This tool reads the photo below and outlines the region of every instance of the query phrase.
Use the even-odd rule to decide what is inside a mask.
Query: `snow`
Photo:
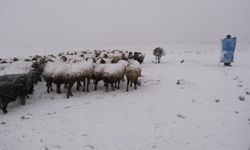
[[[12,62],[10,65],[9,63],[5,64],[1,64],[0,67],[0,75],[11,74],[16,74],[27,73],[29,70],[32,63],[33,62],[21,62],[17,61],[19,62]]]
[[[220,49],[220,45],[168,45],[162,46],[167,54],[161,60],[161,64],[155,64],[152,52],[156,46],[135,46],[121,47],[128,50],[133,49],[138,49],[146,53],[145,61],[142,65],[142,77],[139,78],[142,84],[137,90],[132,89],[126,93],[126,86],[125,82],[121,84],[121,89],[113,91],[106,92],[101,83],[95,92],[92,82],[89,93],[78,92],[74,86],[72,92],[74,96],[69,99],[66,98],[65,94],[56,94],[56,92],[46,93],[46,89],[45,82],[41,82],[35,86],[35,92],[27,101],[27,105],[23,106],[16,102],[9,105],[7,115],[0,113],[0,149],[5,150],[12,150],[16,149],[23,150],[29,149],[46,150],[56,149],[87,150],[167,150],[248,150],[250,146],[250,78],[249,80],[250,72],[250,45],[244,44],[239,44],[236,49],[235,56],[235,61],[231,67],[225,67],[219,63]],[[41,54],[44,51],[27,50],[27,54],[32,55],[37,53]],[[12,57],[8,54],[2,53],[1,57]],[[0,70],[1,74],[6,69]],[[62,93],[67,92],[63,88]],[[58,50],[55,54],[63,51]]]

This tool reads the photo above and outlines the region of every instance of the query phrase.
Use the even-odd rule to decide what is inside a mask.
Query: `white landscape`
[[[114,0],[14,0],[0,0],[0,78],[23,73],[20,80],[0,81],[0,108],[7,104],[6,100],[17,99],[8,105],[6,114],[0,109],[0,150],[250,150],[250,16],[250,0]],[[120,72],[120,76],[130,69],[133,75],[137,76],[142,68],[139,80],[141,84],[136,90],[132,87],[126,92],[127,81],[121,82],[120,89],[106,91],[102,80],[98,85],[98,91],[94,90],[93,79],[90,83],[89,92],[78,91],[75,83],[72,89],[73,96],[66,98],[67,89],[61,86],[61,94],[56,93],[56,85],[52,84],[54,91],[47,94],[46,79],[54,77],[57,72],[60,77],[73,77],[73,82],[81,75],[91,74],[89,68],[94,69],[94,64],[91,59],[78,61],[74,60],[66,65],[59,58],[59,53],[76,52],[102,50],[141,51],[145,56],[144,62],[139,67],[135,65],[130,68],[125,61],[118,65],[114,65],[105,71],[106,78],[112,73]],[[30,71],[32,62],[26,61],[36,55],[45,56],[52,55],[57,56],[58,63],[49,62],[43,74],[43,80],[35,85],[33,94],[29,95],[24,106],[20,100],[28,93],[34,78],[35,70]],[[224,66],[220,61],[221,49],[229,42],[223,38],[232,36],[229,49],[236,46],[232,66]],[[163,47],[165,54],[158,65],[155,61],[153,50],[157,47]],[[233,53],[224,53],[225,60],[232,59]],[[100,72],[104,69],[100,66]]]
[[[67,98],[64,89],[61,94],[57,94],[55,91],[48,94],[46,90],[45,82],[40,82],[35,87],[34,94],[29,97],[25,106],[20,105],[18,101],[9,104],[7,114],[0,113],[0,150],[12,150],[16,149],[23,150],[29,149],[46,150],[65,149],[76,150],[155,150],[165,150],[250,150],[250,144],[250,68],[250,44],[238,44],[235,53],[235,61],[230,68],[219,64],[220,44],[215,45],[166,45],[162,46],[165,50],[166,54],[161,60],[160,64],[153,63],[154,59],[153,52],[155,46],[121,46],[109,47],[109,49],[136,50],[145,53],[145,59],[142,65],[142,75],[139,79],[141,83],[137,90],[131,88],[126,93],[126,82],[122,83],[120,89],[105,91],[103,84],[99,84],[99,88],[96,92],[91,82],[89,93],[78,91],[73,87],[73,97]],[[16,49],[1,49],[1,58],[11,58],[16,57],[21,58],[37,54],[56,54],[67,51],[62,49],[54,50],[24,49],[25,54]],[[6,70],[13,73],[15,68],[21,67],[23,62],[15,62],[1,68],[0,75],[7,74]],[[71,49],[76,52],[79,49]]]

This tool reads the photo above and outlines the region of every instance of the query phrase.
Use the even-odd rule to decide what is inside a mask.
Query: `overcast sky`
[[[228,34],[238,37],[238,41],[243,43],[250,42],[250,0],[0,0],[0,48],[21,48],[66,47],[83,47],[87,45],[141,45],[178,43],[183,44],[212,43],[219,43],[220,39]]]

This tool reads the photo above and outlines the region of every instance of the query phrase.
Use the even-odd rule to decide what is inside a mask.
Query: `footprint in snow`
[[[22,121],[23,120],[26,120],[31,119],[29,117],[25,116],[21,116]]]
[[[85,150],[94,150],[96,148],[92,145],[84,145],[83,148]]]
[[[215,102],[218,103],[221,101],[218,99],[216,99]]]
[[[235,80],[238,80],[240,78],[237,76],[231,79]]]
[[[72,107],[73,106],[67,106],[63,108],[68,109]]]
[[[186,117],[184,115],[180,114],[179,114],[176,116],[182,119],[186,119]]]
[[[241,95],[240,97],[239,95],[239,100],[241,101],[245,101],[245,97]]]
[[[238,87],[242,87],[244,86],[240,84],[238,85],[236,86]]]
[[[51,113],[46,113],[49,115],[55,115],[57,113],[55,112]]]

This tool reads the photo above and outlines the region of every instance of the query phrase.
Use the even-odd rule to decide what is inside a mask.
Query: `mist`
[[[249,0],[148,0],[55,0],[0,0],[0,48],[37,48],[60,47],[82,47],[92,45],[141,45],[174,44],[206,44],[219,43],[221,38],[229,34],[238,38],[238,42],[245,43],[250,43],[250,10],[249,8],[250,4]]]

